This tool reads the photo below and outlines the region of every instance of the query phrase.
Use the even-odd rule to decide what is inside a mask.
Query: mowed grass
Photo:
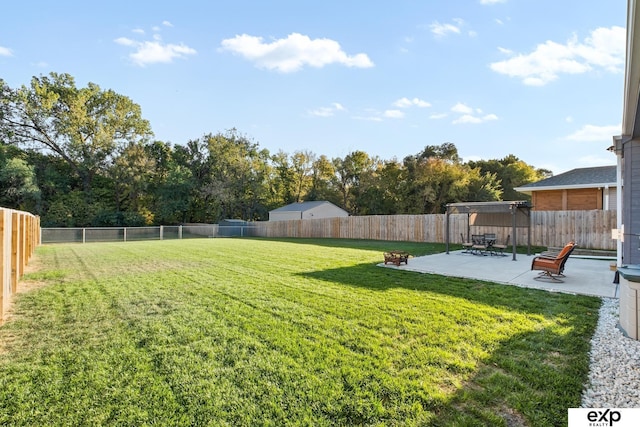
[[[0,425],[123,425],[211,426],[457,425],[567,425],[567,408],[578,406],[588,371],[589,343],[597,322],[600,300],[378,267],[383,251],[398,247],[417,255],[443,250],[442,245],[342,240],[200,239],[196,240],[56,245],[38,247],[34,264],[40,267],[24,276],[24,282],[47,285],[17,296],[12,316],[0,329]]]

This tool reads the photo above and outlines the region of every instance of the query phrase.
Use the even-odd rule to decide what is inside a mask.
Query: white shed
[[[337,206],[327,201],[309,201],[307,202],[295,203],[278,208],[269,212],[269,221],[295,220],[300,219],[313,219],[324,218],[345,217],[349,216],[348,212]]]

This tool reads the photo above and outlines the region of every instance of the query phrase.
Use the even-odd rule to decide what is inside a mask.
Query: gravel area
[[[625,337],[618,326],[619,316],[619,299],[603,298],[603,303],[600,309],[600,315],[597,327],[591,342],[590,365],[589,381],[583,394],[581,408],[640,408],[640,341]]]

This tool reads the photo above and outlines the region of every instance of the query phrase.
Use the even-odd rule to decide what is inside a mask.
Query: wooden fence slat
[[[281,221],[255,223],[257,235],[268,237],[346,238],[397,241],[410,241],[442,243],[446,242],[446,215],[441,214],[433,215],[384,215]],[[592,210],[594,211],[531,211],[531,242],[532,246],[555,247],[562,246],[570,240],[575,240],[581,248],[616,250],[616,241],[611,238],[611,229],[616,228],[616,216],[615,211]],[[466,237],[467,231],[467,214],[450,214],[450,243],[460,243],[460,234]],[[471,226],[472,233],[496,233],[498,240],[504,241],[512,232],[510,227]],[[527,228],[518,228],[517,245],[525,245],[528,239]],[[510,236],[512,243],[515,236]]]
[[[40,241],[40,223],[39,218],[26,212],[0,208],[0,261],[1,265],[0,272],[0,323],[2,323],[3,317],[12,295],[17,292],[18,282],[23,275],[28,262]]]

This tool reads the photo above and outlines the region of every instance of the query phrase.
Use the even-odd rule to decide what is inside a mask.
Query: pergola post
[[[446,228],[445,226],[446,234],[446,254],[449,254],[450,229],[450,225],[449,221],[450,213],[449,208],[447,205],[446,216]]]
[[[516,252],[517,234],[516,236],[517,230],[517,217],[518,207],[514,205],[511,205],[512,215],[512,233],[513,237],[512,250],[512,260],[516,262]]]

